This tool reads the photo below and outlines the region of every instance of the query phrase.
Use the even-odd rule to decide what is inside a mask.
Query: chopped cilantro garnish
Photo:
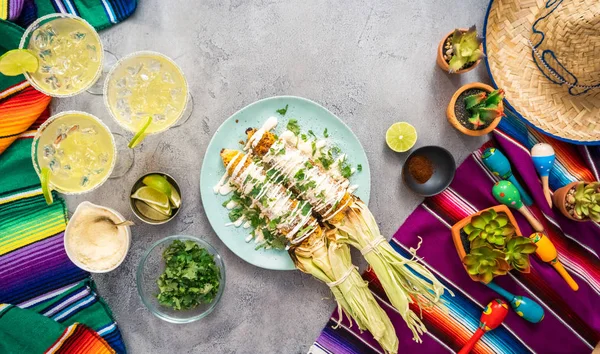
[[[346,158],[343,158],[338,165],[341,174],[344,178],[348,178],[353,174],[352,169],[350,165],[347,161]]]
[[[286,104],[285,108],[279,109],[275,111],[284,117],[287,112],[288,106],[287,104]]]
[[[220,284],[220,271],[214,260],[213,255],[193,241],[186,241],[174,240],[163,253],[163,258],[165,262],[165,270],[157,280],[159,291],[157,299],[160,304],[177,310],[185,310],[194,308],[201,304],[207,304],[212,302],[217,294]]]
[[[317,138],[313,131],[311,129],[310,131],[309,129],[308,134],[315,139],[317,139]]]
[[[362,170],[362,165],[360,164],[357,165],[357,169],[360,173]]]
[[[307,135],[305,134],[301,134],[301,139],[306,142],[308,139]]]
[[[310,169],[315,166],[309,161],[306,161],[304,165],[307,169]]]
[[[323,202],[325,199],[324,190],[322,190],[315,196],[318,198],[322,200]]]
[[[286,153],[286,152],[285,148],[281,148],[281,149],[277,151],[276,155],[282,155]]]
[[[312,156],[315,156],[316,150],[317,152],[316,142],[313,140],[311,143],[312,152]]]
[[[300,133],[300,127],[297,120],[295,119],[291,119],[288,121],[287,128],[287,129],[296,135],[299,135]]]
[[[228,215],[231,222],[235,222],[236,221],[241,217],[242,217],[244,209],[242,206],[237,206],[230,211]]]
[[[325,138],[328,138],[329,136],[327,128],[325,128],[323,134]]]
[[[262,189],[262,185],[255,185],[249,194],[250,197],[257,197],[260,193]]]
[[[299,181],[304,180],[305,176],[304,169],[300,169],[295,175],[294,178]]]
[[[311,205],[307,202],[303,205],[301,213],[302,213],[303,216],[309,215],[307,214],[310,213],[312,209]]]

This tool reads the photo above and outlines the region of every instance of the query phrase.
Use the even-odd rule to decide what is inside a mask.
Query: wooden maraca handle
[[[579,288],[578,284],[577,284],[571,276],[566,270],[560,262],[561,261],[555,260],[557,261],[552,261],[551,264],[557,271],[567,283],[571,288],[573,291],[577,291]]]
[[[479,340],[483,335],[485,332],[480,328],[478,328],[471,338],[469,340],[458,353],[459,354],[467,354],[471,352],[471,351]]]
[[[542,225],[531,213],[525,206],[523,206],[517,210],[524,216],[533,228],[536,231],[541,232],[545,231]]]
[[[552,208],[552,197],[550,191],[548,179],[548,176],[542,176],[541,178],[543,189],[544,194],[547,202],[550,208]]]

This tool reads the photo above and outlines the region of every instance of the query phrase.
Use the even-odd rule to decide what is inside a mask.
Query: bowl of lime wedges
[[[178,184],[172,176],[161,172],[151,172],[140,177],[133,186],[130,195],[130,205],[133,212],[140,220],[148,224],[157,225],[166,223],[173,219],[178,213],[181,207],[181,192]]]

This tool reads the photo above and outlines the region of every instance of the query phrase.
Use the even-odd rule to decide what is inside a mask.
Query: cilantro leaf
[[[309,135],[315,139],[317,139],[317,138],[313,131],[311,130],[308,131],[308,135]]]
[[[360,164],[357,165],[357,169],[360,173],[362,170],[362,165]]]
[[[275,111],[284,117],[287,112],[288,106],[287,104],[286,104],[285,108],[279,109]]]
[[[327,128],[325,128],[323,134],[325,138],[328,138],[329,136]]]
[[[291,119],[288,121],[287,128],[287,129],[296,135],[296,136],[300,134],[300,127],[297,120],[295,119]]]

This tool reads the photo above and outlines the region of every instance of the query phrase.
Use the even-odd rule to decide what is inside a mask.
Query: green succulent
[[[465,107],[470,114],[469,121],[472,124],[477,127],[487,124],[497,118],[505,115],[503,107],[500,103],[501,103],[504,97],[504,90],[500,89],[497,89],[488,94],[487,92],[482,92],[467,96],[464,100]]]
[[[477,248],[489,244],[496,248],[504,248],[506,241],[510,239],[515,233],[515,229],[508,217],[505,213],[497,213],[494,209],[489,209],[478,215],[474,216],[468,224],[464,226],[462,230],[468,235],[468,239],[471,243],[471,248]]]
[[[486,246],[471,249],[470,253],[464,257],[462,261],[470,275],[474,276],[478,280],[486,284],[490,282],[496,275],[504,275],[509,271],[510,267],[505,258],[505,255],[502,251]]]
[[[466,64],[475,62],[483,56],[480,46],[483,41],[477,35],[476,27],[472,26],[468,31],[464,32],[457,29],[454,32],[451,39],[452,45],[452,56],[449,62],[449,72],[451,73],[456,72],[464,67]]]
[[[574,217],[578,219],[584,219],[588,218],[596,222],[600,222],[600,182],[593,182],[591,183],[581,183],[577,185],[574,197]]]
[[[527,271],[530,265],[529,255],[535,252],[537,248],[537,244],[533,243],[531,239],[524,237],[519,236],[511,239],[507,244],[505,252],[506,256],[505,258],[509,265],[513,268],[521,272]]]

